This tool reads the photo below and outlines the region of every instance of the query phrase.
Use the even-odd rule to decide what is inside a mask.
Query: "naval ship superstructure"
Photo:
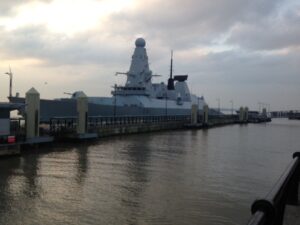
[[[115,85],[111,93],[113,97],[88,97],[89,107],[88,116],[120,116],[143,115],[190,115],[192,104],[196,104],[201,111],[205,103],[204,98],[191,94],[187,84],[188,75],[181,75],[173,76],[173,71],[172,67],[173,59],[171,56],[171,61],[170,76],[167,84],[163,83],[152,83],[152,78],[156,76],[152,72],[149,68],[148,58],[146,50],[146,42],[142,37],[135,40],[135,49],[133,54],[129,71],[125,73],[115,73],[118,74],[123,74],[128,77],[124,86],[119,86]],[[77,115],[76,110],[76,99],[81,91],[77,91],[72,94],[71,98],[64,98],[51,100],[41,99],[40,106],[40,115],[41,121],[46,122],[55,117],[72,117]],[[24,98],[16,97],[10,97],[10,102],[24,102]]]

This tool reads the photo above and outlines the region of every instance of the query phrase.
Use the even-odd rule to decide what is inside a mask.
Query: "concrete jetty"
[[[54,141],[71,140],[82,140],[99,138],[108,136],[158,131],[163,130],[186,129],[200,129],[223,125],[237,124],[241,123],[246,124],[252,120],[247,107],[241,107],[237,115],[212,114],[207,104],[200,111],[197,105],[191,105],[191,115],[171,115],[151,116],[147,115],[135,116],[113,116],[105,117],[101,116],[95,117],[89,117],[88,99],[85,93],[81,92],[77,94],[76,101],[77,116],[73,117],[57,117],[51,118],[49,124],[41,124],[40,119],[40,94],[35,88],[31,88],[26,94],[25,104],[18,105],[18,107],[24,107],[25,111],[25,118],[18,119],[18,125],[15,132],[17,141],[16,144],[20,147],[28,145],[37,145],[45,143],[50,143]],[[5,114],[5,123],[10,124],[9,111],[16,108],[16,105],[12,106],[12,103],[6,103],[11,104],[11,108]],[[1,146],[6,149],[4,155],[8,152],[13,153],[10,146]],[[4,111],[4,108],[0,105],[0,110]]]

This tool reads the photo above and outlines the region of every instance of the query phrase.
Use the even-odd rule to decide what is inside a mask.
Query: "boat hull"
[[[88,103],[88,116],[135,116],[146,115],[150,116],[175,115],[190,115],[190,107],[187,106],[183,107],[178,106],[177,108],[170,108],[171,102],[170,100],[164,107],[157,108],[157,107],[130,106],[111,105],[107,104],[102,104]],[[52,118],[59,117],[77,117],[77,112],[76,108],[77,104],[75,99],[66,99],[52,100],[40,99],[40,122],[48,123]],[[9,101],[16,103],[25,103],[25,99],[23,98],[12,97]],[[25,115],[23,108],[20,112],[21,115]]]

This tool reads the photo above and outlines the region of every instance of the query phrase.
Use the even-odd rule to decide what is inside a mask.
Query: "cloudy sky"
[[[14,91],[23,94],[33,86],[40,91],[42,98],[62,97],[63,93],[83,90],[88,96],[110,96],[111,86],[115,83],[122,84],[124,77],[114,77],[115,71],[124,72],[128,71],[135,39],[141,36],[145,38],[151,68],[155,73],[165,75],[156,79],[157,83],[166,80],[169,72],[170,50],[174,49],[174,74],[189,74],[189,84],[193,93],[204,96],[212,108],[217,106],[217,98],[220,98],[222,107],[229,107],[232,99],[235,106],[247,105],[252,109],[258,109],[258,102],[270,103],[271,109],[300,109],[300,1],[296,0],[172,0],[0,0],[0,73],[0,100],[4,101],[8,93],[8,76],[4,75],[10,65],[14,74]]]

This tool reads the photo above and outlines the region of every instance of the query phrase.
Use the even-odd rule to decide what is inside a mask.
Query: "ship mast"
[[[170,76],[168,80],[168,84],[167,86],[168,90],[174,90],[174,86],[173,71],[173,49],[171,52],[171,56],[170,71]]]
[[[170,70],[170,79],[173,79],[173,50],[171,50],[171,57]]]

